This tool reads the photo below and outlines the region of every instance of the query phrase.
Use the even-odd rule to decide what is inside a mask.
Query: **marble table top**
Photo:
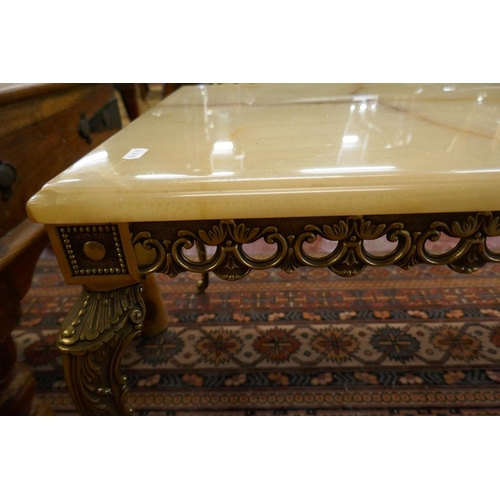
[[[241,84],[184,86],[47,184],[28,203],[28,215],[36,222],[57,224],[279,217],[366,215],[500,210],[500,86],[491,84]]]

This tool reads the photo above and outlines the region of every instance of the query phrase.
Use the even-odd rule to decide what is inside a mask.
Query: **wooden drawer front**
[[[43,184],[71,165],[116,132],[117,129],[92,134],[92,143],[88,144],[78,133],[78,126],[82,112],[89,118],[105,104],[114,98],[113,84],[83,84],[71,88],[0,107],[0,160],[14,165],[17,170],[17,178],[12,188],[12,196],[6,201],[0,197],[0,237],[13,228],[26,218],[26,204],[29,198],[39,190]]]

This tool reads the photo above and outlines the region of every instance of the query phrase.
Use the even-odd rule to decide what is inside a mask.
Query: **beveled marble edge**
[[[87,205],[83,213],[75,208],[70,199],[55,201],[58,215],[54,218],[54,204],[47,211],[43,193],[35,196],[27,206],[28,216],[34,221],[46,224],[87,224],[133,222],[148,221],[273,218],[335,216],[409,214],[496,211],[500,210],[500,199],[496,194],[486,198],[482,192],[474,193],[474,182],[469,183],[470,195],[466,198],[459,200],[453,191],[442,191],[440,186],[429,184],[424,190],[421,185],[416,190],[409,186],[403,186],[395,193],[393,189],[376,187],[364,190],[361,195],[358,190],[353,203],[351,190],[316,190],[312,191],[296,189],[282,194],[272,189],[249,193],[242,192],[228,193],[213,192],[173,195],[168,197],[144,195],[143,199],[132,201],[125,194],[118,211],[115,199],[102,199],[99,204]],[[147,217],[137,217],[141,213],[147,213]]]

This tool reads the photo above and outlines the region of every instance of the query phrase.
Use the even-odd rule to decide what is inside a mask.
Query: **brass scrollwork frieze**
[[[211,271],[223,279],[234,280],[242,278],[252,270],[276,267],[290,273],[301,266],[326,267],[339,276],[349,277],[357,275],[367,266],[377,266],[397,265],[406,269],[418,264],[447,265],[455,271],[463,273],[474,272],[488,262],[500,262],[500,254],[488,249],[487,238],[500,235],[500,217],[498,213],[483,212],[471,214],[432,214],[317,218],[231,220],[165,223],[161,222],[135,223],[129,225],[140,273],[160,272],[172,277],[184,271],[203,273]],[[264,258],[252,257],[245,249],[245,245],[254,243],[260,239],[275,245],[273,254]],[[434,254],[425,246],[429,242],[436,242],[444,234],[458,240],[452,249],[440,254]],[[304,246],[314,243],[320,237],[337,245],[326,255],[318,256],[310,255]],[[382,237],[395,245],[386,255],[374,255],[367,249],[366,242]],[[204,260],[199,261],[191,260],[185,253],[196,245],[213,246],[214,252]]]

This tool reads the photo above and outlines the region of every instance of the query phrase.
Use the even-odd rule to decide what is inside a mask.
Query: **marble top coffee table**
[[[165,327],[166,317],[151,273],[164,273],[171,277],[185,271],[204,273],[211,271],[225,280],[241,279],[252,270],[279,267],[290,273],[300,266],[326,267],[339,276],[354,277],[367,266],[397,265],[406,269],[420,263],[447,265],[456,272],[472,273],[488,262],[500,262],[500,253],[495,252],[490,239],[500,234],[500,85],[413,85],[363,84],[257,85],[185,86],[44,186],[28,203],[29,218],[46,226],[67,284],[83,284],[82,294],[61,328],[58,344],[63,354],[66,380],[79,411],[86,414],[132,414],[126,403],[126,381],[119,371],[119,362],[130,340],[140,333],[146,318],[146,301],[150,321]],[[453,247],[439,254],[428,247],[443,235],[456,239]],[[252,254],[251,244],[262,240],[274,249],[265,257]],[[383,254],[371,252],[369,242],[382,238],[392,246]],[[319,240],[330,242],[330,250],[319,255],[309,249]],[[203,258],[196,258],[190,249],[198,247]],[[205,246],[213,247],[207,256],[203,251]]]

